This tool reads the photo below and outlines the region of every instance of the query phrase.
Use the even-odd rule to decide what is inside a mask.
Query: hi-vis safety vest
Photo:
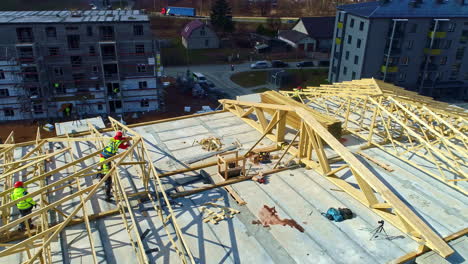
[[[100,172],[100,173],[105,175],[106,174],[109,172],[110,168],[108,164],[109,163],[104,163],[103,165],[102,163],[102,168]],[[101,157],[99,161],[100,162],[104,162],[106,159],[102,157]]]
[[[24,210],[29,208],[36,204],[32,198],[28,198],[26,199],[21,201],[17,203],[18,210],[19,209]],[[12,195],[11,193],[11,198],[12,200],[16,200],[21,198],[25,196],[27,193],[26,189],[24,188],[15,188],[13,191]]]
[[[120,145],[123,141],[121,140],[116,140],[112,138],[109,143],[104,149],[103,151],[107,156],[111,156],[115,155],[118,151],[118,149]]]

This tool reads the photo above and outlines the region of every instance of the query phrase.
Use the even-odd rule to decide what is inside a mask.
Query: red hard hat
[[[117,131],[115,135],[115,137],[120,138],[124,135],[123,134],[121,131]]]
[[[23,187],[23,182],[21,181],[17,181],[16,183],[15,181],[14,187],[16,188]]]

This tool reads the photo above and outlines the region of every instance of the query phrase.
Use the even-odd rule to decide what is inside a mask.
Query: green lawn
[[[310,86],[318,86],[321,84],[330,84],[327,80],[328,76],[328,70],[324,69],[288,69],[287,71],[293,74],[292,83],[281,89],[285,90],[291,90],[299,86],[303,87]]]
[[[241,72],[234,74],[231,76],[231,80],[235,83],[245,88],[248,88],[266,84],[267,77],[268,71],[247,71],[245,72]]]
[[[39,1],[35,0],[0,0],[0,11],[11,10],[16,10],[20,11],[25,10],[53,10],[74,9],[89,9],[89,1],[85,0],[43,0]]]

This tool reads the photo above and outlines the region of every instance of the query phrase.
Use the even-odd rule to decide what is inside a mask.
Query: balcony
[[[396,66],[388,66],[388,68],[384,65],[382,65],[381,68],[381,72],[393,73],[398,72],[398,67]]]
[[[109,53],[107,54],[103,54],[102,56],[102,60],[107,61],[114,61],[116,60],[116,56],[115,53]]]
[[[101,35],[100,38],[101,41],[114,41],[115,39],[114,35],[112,34],[107,34],[105,35]]]
[[[442,51],[441,49],[433,49],[425,48],[424,51],[425,54],[432,55],[441,55]]]
[[[432,31],[428,33],[428,37],[431,38],[445,38],[447,34],[447,32],[435,32],[435,33]]]
[[[340,45],[342,42],[341,38],[336,38],[335,41],[336,44]]]
[[[343,27],[343,23],[342,22],[338,22],[337,27],[340,29],[344,28]]]

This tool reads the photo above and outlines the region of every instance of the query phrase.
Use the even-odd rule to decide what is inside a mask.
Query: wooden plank
[[[381,167],[390,172],[392,172],[395,170],[389,165],[379,161],[372,157],[362,152],[358,152],[357,154],[358,154],[370,161]]]

